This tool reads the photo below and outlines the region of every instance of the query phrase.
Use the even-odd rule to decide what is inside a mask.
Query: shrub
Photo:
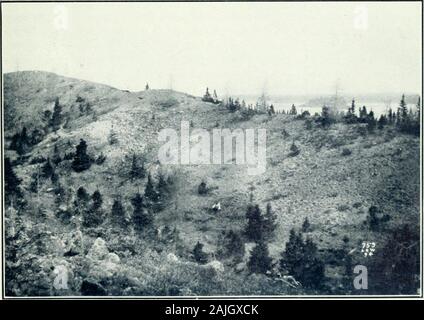
[[[372,206],[369,208],[367,220],[369,226],[372,231],[376,231],[379,230],[380,226],[380,220],[378,216],[377,215],[378,209],[376,206]]]
[[[195,261],[201,264],[205,264],[208,262],[207,255],[203,250],[203,244],[199,242],[198,241],[193,250],[193,256]]]
[[[35,158],[31,159],[30,164],[35,164],[44,163],[47,159],[45,157],[41,156],[36,156],[38,157],[33,157]]]
[[[96,158],[95,163],[98,165],[100,165],[104,163],[106,159],[106,155],[105,157],[103,153],[102,153]]]
[[[306,217],[302,225],[302,230],[303,232],[307,232],[310,231],[310,227],[311,227],[310,223],[307,217]]]
[[[337,208],[338,211],[343,212],[349,210],[350,207],[348,205],[342,204],[343,205],[339,205]]]
[[[199,184],[198,189],[198,193],[199,195],[203,195],[207,194],[208,190],[205,182],[203,181]]]
[[[178,105],[178,103],[179,103],[177,99],[173,97],[167,97],[169,98],[164,98],[155,103],[157,105],[164,108],[169,108]]]
[[[347,148],[343,148],[342,152],[342,156],[348,156],[352,154],[352,151],[351,150]]]
[[[296,146],[294,142],[293,142],[290,148],[290,151],[289,156],[291,157],[295,157],[295,156],[299,155],[300,151],[300,149]]]

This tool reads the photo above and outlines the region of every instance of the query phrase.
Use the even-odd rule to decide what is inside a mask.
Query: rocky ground
[[[364,134],[360,124],[352,125],[338,123],[325,130],[317,126],[307,129],[304,121],[289,115],[256,115],[246,120],[238,112],[232,113],[222,106],[204,102],[200,98],[168,90],[151,90],[140,92],[128,92],[101,85],[41,72],[21,72],[4,75],[5,156],[17,160],[16,152],[8,149],[11,137],[25,126],[30,130],[43,127],[43,111],[52,109],[57,96],[67,120],[57,132],[50,132],[26,154],[26,161],[16,163],[15,170],[21,180],[28,205],[23,209],[7,206],[5,214],[9,235],[20,233],[15,242],[19,259],[10,264],[10,282],[6,284],[9,295],[194,295],[251,294],[305,294],[304,288],[294,288],[283,281],[262,275],[249,275],[245,265],[254,244],[246,241],[246,254],[240,263],[218,258],[223,233],[230,230],[243,231],[246,223],[245,213],[251,195],[262,211],[269,202],[277,215],[278,224],[275,236],[268,244],[271,258],[277,263],[292,228],[300,229],[305,217],[309,219],[312,227],[306,233],[318,246],[323,255],[341,248],[347,249],[357,261],[365,261],[360,251],[362,241],[376,242],[378,249],[383,247],[392,229],[402,224],[419,225],[419,138],[398,133],[392,128],[385,128],[372,134]],[[130,228],[124,231],[114,228],[107,218],[100,227],[85,229],[77,223],[63,223],[58,217],[50,182],[44,183],[37,195],[29,191],[30,178],[39,165],[30,161],[40,156],[52,156],[55,144],[61,154],[72,152],[81,138],[87,142],[89,155],[106,155],[105,162],[80,173],[72,171],[69,160],[61,162],[56,169],[62,183],[71,195],[82,185],[91,194],[97,189],[103,194],[103,210],[109,214],[114,199],[121,198],[128,216],[132,213],[131,199],[136,192],[144,190],[147,178],[133,181],[126,178],[133,154],[140,156],[156,181],[160,171],[172,180],[172,189],[155,216],[155,231],[168,227],[178,231],[178,237],[162,239],[157,235],[142,239]],[[192,128],[243,128],[265,128],[267,132],[267,171],[259,176],[248,175],[246,166],[228,165],[162,165],[157,161],[158,133],[162,128],[180,128],[182,120],[190,121]],[[377,206],[381,217],[386,215],[390,218],[379,231],[371,231],[366,224],[370,206]],[[338,281],[342,273],[339,265],[328,263],[325,270],[330,283],[326,292],[335,293],[341,285]],[[190,252],[199,240],[209,257],[209,263],[202,266],[192,261]],[[61,268],[67,269],[68,289],[55,289],[52,285]],[[198,195],[197,188],[203,180],[210,190],[206,195]],[[112,128],[116,132],[119,143],[111,145],[107,139]],[[301,153],[290,157],[290,147],[294,141]],[[210,207],[219,201],[222,211],[213,212]],[[89,112],[81,112],[81,105],[90,104]]]

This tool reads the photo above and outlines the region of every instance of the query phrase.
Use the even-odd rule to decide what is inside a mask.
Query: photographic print
[[[155,2],[2,2],[2,166],[3,296],[7,298],[58,297],[162,298],[167,297],[315,297],[421,297],[421,184],[422,2]]]

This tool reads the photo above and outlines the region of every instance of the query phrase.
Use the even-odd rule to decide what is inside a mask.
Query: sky
[[[2,3],[3,72],[34,70],[50,71],[62,75],[107,84],[117,88],[135,91],[143,90],[147,81],[151,88],[168,88],[197,95],[203,94],[206,87],[217,90],[218,94],[277,94],[284,95],[333,93],[337,85],[340,91],[359,94],[393,92],[420,93],[422,64],[421,2],[387,2],[277,3],[206,3],[187,3]]]

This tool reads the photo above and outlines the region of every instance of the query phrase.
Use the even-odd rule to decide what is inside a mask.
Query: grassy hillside
[[[42,72],[18,72],[4,75],[5,157],[12,159],[13,169],[21,180],[22,201],[9,204],[6,209],[7,237],[6,251],[11,253],[5,280],[9,295],[139,295],[308,294],[363,293],[354,290],[342,280],[351,277],[344,269],[346,251],[354,262],[372,265],[374,257],[365,258],[360,251],[362,242],[375,242],[377,251],[381,251],[395,229],[405,224],[419,228],[419,138],[397,132],[394,127],[387,126],[372,133],[364,132],[362,124],[335,123],[326,130],[315,123],[308,129],[304,121],[291,115],[276,115],[256,114],[246,120],[237,112],[231,113],[224,106],[203,102],[200,98],[168,90],[151,90],[140,92],[128,92],[101,85]],[[248,175],[246,166],[230,165],[161,165],[157,159],[158,133],[162,128],[173,128],[179,131],[182,120],[190,121],[192,128],[263,128],[267,129],[267,169],[263,175]],[[280,260],[292,227],[299,231],[306,217],[312,226],[302,233],[317,245],[320,257],[325,261],[325,282],[319,289],[292,285],[287,278],[276,275]],[[275,267],[267,274],[250,274],[247,265],[251,249],[256,245],[244,235],[247,207],[252,200],[264,212],[268,203],[277,216],[275,234],[267,243]],[[129,175],[134,154],[152,176],[155,186],[162,175],[169,182],[158,204],[148,209],[154,212],[154,225],[141,235],[134,230],[131,220],[133,211],[131,200],[138,191],[143,195],[148,177],[131,179]],[[94,159],[103,154],[106,158],[102,164],[93,163],[89,169],[81,172],[72,171],[72,158],[53,165],[59,181],[42,178],[37,192],[30,191],[34,175],[45,163],[42,158],[53,158],[55,145],[61,158],[74,151],[81,138],[87,142],[87,152]],[[102,194],[102,224],[94,227],[84,227],[73,208],[77,190],[82,185],[91,196],[97,189]],[[25,126],[30,136],[35,129],[42,131],[42,139],[21,156],[10,148],[11,140]],[[231,230],[241,233],[246,249],[241,259],[225,256],[222,251],[225,235]],[[63,120],[58,131],[49,130],[43,117],[46,109],[52,111],[57,97],[62,107]],[[119,228],[111,222],[111,209],[115,199],[121,199],[130,226]],[[52,286],[59,266],[64,266],[69,274],[69,289],[56,289]],[[199,264],[192,258],[192,251],[197,242],[203,243],[209,264]],[[369,209],[373,206],[377,207],[379,219],[384,220],[378,230],[368,227]],[[203,195],[198,194],[198,185],[205,181],[209,191]],[[111,144],[108,138],[112,129],[116,133],[117,143]],[[290,155],[293,141],[300,150],[298,155]],[[222,211],[216,212],[210,209],[219,201]],[[54,191],[58,184],[63,187],[59,196]]]

